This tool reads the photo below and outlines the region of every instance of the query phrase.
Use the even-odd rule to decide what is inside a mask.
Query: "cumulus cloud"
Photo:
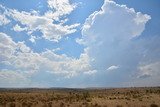
[[[53,19],[58,20],[59,20],[59,18],[65,15],[69,14],[76,8],[76,4],[71,4],[69,0],[49,0],[47,1],[49,8],[50,6],[51,10],[45,13],[45,17],[46,16]],[[56,12],[53,11],[54,9],[55,11]]]
[[[136,13],[134,9],[132,8],[128,8],[124,5],[119,5],[112,1],[108,1],[106,0],[103,6],[102,5],[102,10],[98,12],[97,11],[90,15],[87,19],[83,27],[82,32],[84,41],[83,42],[87,45],[88,45],[95,41],[95,42],[99,41],[96,39],[102,39],[103,37],[107,38],[107,42],[113,43],[113,42],[117,40],[118,41],[125,40],[127,41],[131,39],[136,36],[139,36],[143,31],[145,27],[146,22],[151,18],[149,15],[138,12]],[[105,32],[105,36],[100,34],[101,30],[104,34]],[[91,41],[92,42],[86,42],[89,38]],[[91,34],[93,34],[93,36],[87,36]],[[102,26],[106,26],[103,28],[102,30]],[[93,31],[93,29],[96,29],[96,31]],[[117,17],[118,15],[118,19]]]
[[[131,8],[129,8],[124,5],[119,5],[117,4],[113,1],[108,1],[106,0],[100,11],[97,11],[92,14],[87,18],[82,30],[82,39],[78,39],[79,43],[83,44],[88,47],[88,55],[95,61],[92,61],[92,65],[97,69],[104,70],[106,69],[106,65],[109,67],[113,64],[119,65],[124,64],[123,63],[127,65],[134,60],[130,61],[129,62],[131,55],[134,55],[133,54],[130,49],[132,46],[132,38],[136,36],[139,36],[143,31],[145,27],[146,22],[150,19],[150,16],[139,12],[135,12],[135,10]]]
[[[47,50],[43,52],[39,53],[34,52],[23,42],[14,42],[11,37],[3,33],[0,33],[0,64],[2,65],[1,72],[6,68],[6,65],[11,72],[13,68],[17,73],[20,73],[16,71],[21,71],[31,78],[34,74],[34,78],[38,78],[37,75],[39,76],[41,72],[51,74],[59,79],[62,77],[64,81],[60,81],[64,85],[72,83],[74,84],[81,83],[82,86],[85,81],[87,85],[91,84],[95,86],[113,86],[120,86],[123,84],[130,82],[135,83],[137,86],[141,84],[150,85],[154,82],[155,85],[159,84],[159,66],[160,50],[158,46],[160,46],[159,37],[155,38],[151,37],[148,40],[144,38],[139,38],[145,29],[145,24],[152,18],[148,15],[140,12],[136,12],[133,8],[129,8],[125,5],[121,5],[117,4],[113,1],[106,0],[100,10],[93,13],[87,18],[82,28],[82,38],[75,40],[80,44],[85,46],[84,52],[80,56],[79,58],[75,58],[69,57],[65,54],[56,54],[55,50]],[[7,16],[9,16],[23,25],[27,27],[28,34],[31,34],[35,31],[39,31],[43,34],[43,38],[53,41],[58,41],[65,35],[75,32],[78,25],[79,24],[67,25],[64,24],[67,19],[61,21],[60,18],[72,12],[76,6],[76,5],[69,3],[69,0],[60,1],[56,0],[48,0],[48,5],[50,9],[44,15],[34,14],[27,12],[10,9],[7,10]],[[35,42],[36,37],[31,35],[30,41]],[[107,71],[115,70],[118,72],[109,72],[105,73],[107,68]],[[58,20],[58,24],[53,22]],[[149,82],[145,83],[147,79]],[[51,79],[55,80],[54,78]]]
[[[21,24],[26,26],[27,28],[28,33],[31,34],[36,31],[41,31],[43,35],[42,37],[49,40],[58,42],[63,36],[73,33],[77,30],[75,28],[80,24],[75,24],[68,26],[70,25],[65,25],[65,26],[61,24],[54,24],[54,20],[44,16],[34,15],[30,14],[32,13],[24,12],[25,11],[20,12],[16,10],[11,10],[10,8],[10,12],[7,14],[14,18],[15,20],[20,22]]]
[[[39,53],[36,53],[31,50],[28,46],[26,46],[24,42],[17,42],[17,43],[12,40],[10,36],[9,36],[4,33],[0,33],[0,63],[2,66],[1,70],[5,69],[5,66],[9,66],[7,67],[8,69],[6,70],[11,70],[20,71],[28,76],[31,76],[37,72],[45,72],[43,71],[50,73],[54,75],[62,76],[63,77],[70,78],[76,75],[81,74],[84,72],[86,72],[92,70],[90,67],[88,60],[88,56],[85,54],[81,54],[80,58],[78,59],[69,57],[66,55],[65,54],[59,55],[55,53],[51,50],[47,50],[43,52]],[[9,75],[7,71],[7,75]],[[5,72],[2,73],[5,74]]]
[[[105,84],[104,81],[108,82],[112,81],[114,81],[116,85],[116,81],[120,82],[119,83],[118,85],[122,84],[125,82],[130,81],[135,82],[131,80],[134,78],[138,78],[135,76],[131,76],[136,74],[138,70],[137,67],[138,67],[140,63],[145,63],[149,61],[155,62],[157,57],[158,57],[157,51],[160,52],[158,48],[159,44],[157,44],[156,39],[151,38],[149,43],[147,39],[141,39],[139,38],[144,30],[146,23],[152,18],[148,15],[140,12],[136,12],[133,8],[129,8],[125,5],[121,5],[117,4],[113,1],[110,1],[106,0],[103,5],[100,11],[97,11],[91,14],[86,20],[83,26],[82,31],[82,38],[77,39],[77,42],[87,47],[87,49],[86,53],[89,57],[90,61],[89,61],[92,68],[93,69],[97,70],[97,76],[94,78],[100,83]],[[113,70],[117,69],[117,72],[106,73],[103,71],[106,71],[106,67],[108,68],[107,70]],[[149,77],[150,75],[154,75],[147,72],[143,73],[138,77],[140,77],[144,74],[145,77]],[[141,71],[148,68],[140,67]],[[155,84],[158,84],[158,81],[156,81]],[[153,46],[153,41],[155,41]],[[147,84],[151,84],[151,81],[150,83]],[[155,48],[155,50],[152,49]],[[153,55],[154,52],[154,57]],[[119,66],[114,66],[117,65]],[[104,78],[106,79],[101,79]]]
[[[42,15],[38,15],[37,11],[35,15],[35,10],[33,14],[33,10],[30,12],[23,11],[19,11],[15,9],[10,9],[3,6],[0,6],[1,9],[6,11],[0,16],[0,21],[1,19],[4,24],[6,24],[10,22],[5,18],[8,17],[9,17],[16,21],[21,23],[21,24],[26,27],[22,28],[16,24],[13,28],[14,31],[22,31],[26,30],[27,31],[29,35],[35,32],[35,31],[39,31],[43,34],[42,37],[51,41],[58,42],[63,36],[76,32],[76,28],[80,25],[77,23],[70,25],[64,25],[67,20],[65,17],[65,15],[69,14],[74,10],[75,6],[71,4],[70,4],[69,0],[57,1],[59,0],[48,0],[48,5],[50,8],[47,12]]]

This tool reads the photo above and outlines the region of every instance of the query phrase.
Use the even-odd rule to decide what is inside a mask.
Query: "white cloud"
[[[32,50],[30,48],[26,46],[24,42],[18,42],[17,45],[18,48],[19,46],[19,50],[20,49],[22,53],[28,53]]]
[[[136,12],[133,8],[129,8],[125,5],[121,5],[117,4],[113,1],[110,1],[106,0],[103,5],[100,11],[96,11],[89,16],[86,20],[83,26],[82,31],[82,37],[76,40],[79,44],[83,44],[87,49],[86,53],[89,57],[89,62],[92,69],[97,70],[97,75],[95,78],[97,82],[107,85],[103,82],[105,81],[109,83],[109,81],[113,82],[113,80],[118,81],[118,85],[125,82],[132,80],[131,76],[135,74],[137,70],[137,66],[138,66],[140,62],[144,62],[152,59],[153,61],[157,58],[152,58],[158,55],[156,54],[152,54],[159,52],[156,46],[160,46],[155,44],[156,43],[155,41],[153,46],[152,44],[155,39],[149,43],[147,42],[151,40],[146,40],[138,39],[141,35],[145,28],[146,23],[152,18],[148,15],[140,12]],[[106,74],[105,72],[106,70],[106,66],[108,67],[107,70],[113,70],[118,69],[117,72],[110,73]],[[155,48],[156,51],[153,52],[153,48],[149,49],[149,47],[151,48],[151,46]],[[158,84],[158,80],[154,83]],[[144,56],[144,53],[146,57],[142,57]],[[98,78],[103,78],[102,80]],[[138,77],[133,77],[134,78],[138,79],[136,78]],[[117,66],[115,65],[119,65],[119,67]]]
[[[131,80],[133,81],[129,82],[133,84],[133,86],[159,86],[160,82],[160,77],[159,79],[160,75],[160,70],[159,72],[160,68],[160,62],[158,61],[151,62],[149,63],[145,61],[145,64],[140,64],[138,67],[138,71],[135,73],[138,73],[134,76],[137,77]]]
[[[86,72],[90,70],[90,66],[88,60],[88,56],[85,54],[81,54],[80,58],[78,59],[69,57],[64,54],[60,55],[54,53],[55,49],[54,51],[48,50],[45,51],[41,53],[36,53],[32,51],[29,47],[24,44],[24,42],[19,42],[17,43],[13,41],[10,37],[3,33],[0,33],[0,41],[1,39],[0,48],[1,49],[0,58],[1,59],[0,63],[8,67],[17,71],[21,71],[27,73],[27,75],[31,75],[37,72],[46,71],[52,73],[52,74],[61,76],[68,77],[68,78],[84,72]]]
[[[119,66],[111,65],[113,66],[108,67],[107,70],[110,71],[115,70],[119,68]]]
[[[92,75],[96,73],[98,71],[95,70],[90,71],[84,72],[84,74],[88,75]]]
[[[10,8],[10,12],[7,14],[11,14],[9,15],[15,19],[15,20],[20,22],[21,24],[26,26],[27,28],[28,33],[30,34],[34,32],[34,31],[38,31],[42,32],[43,36],[43,38],[53,41],[56,41],[57,42],[64,36],[75,32],[77,30],[75,29],[78,25],[79,27],[79,24],[75,24],[68,26],[70,25],[64,25],[66,26],[59,24],[54,24],[54,20],[49,18],[45,16],[33,15],[31,13],[25,12],[24,11],[20,12],[16,10],[11,10]]]
[[[46,16],[50,18],[57,20],[59,20],[60,17],[71,13],[75,8],[77,6],[75,4],[71,4],[69,0],[48,0],[47,3],[48,1],[48,5],[51,9],[51,10],[45,13],[45,17]]]
[[[47,50],[43,52],[39,53],[34,52],[23,42],[14,42],[10,37],[3,33],[0,33],[0,63],[9,67],[11,72],[13,69],[17,71],[21,71],[30,76],[34,75],[38,72],[44,72],[51,73],[59,78],[60,77],[70,78],[79,75],[83,77],[77,77],[81,80],[86,77],[85,81],[89,79],[87,75],[97,74],[93,78],[89,78],[91,82],[97,83],[105,85],[111,81],[113,84],[113,80],[118,81],[119,85],[121,81],[124,82],[130,80],[131,73],[136,71],[138,66],[139,71],[138,76],[136,75],[139,79],[149,77],[156,77],[155,84],[158,84],[159,76],[160,75],[158,70],[159,62],[156,62],[157,57],[155,57],[159,51],[155,45],[159,47],[159,39],[154,39],[149,43],[145,41],[145,43],[137,40],[132,39],[141,35],[145,28],[146,23],[152,18],[148,15],[140,12],[136,12],[135,10],[124,5],[117,5],[114,1],[110,1],[106,0],[100,11],[96,11],[87,18],[82,29],[82,38],[78,39],[77,38],[77,42],[85,46],[84,53],[80,54],[80,58],[75,58],[69,57],[64,54],[60,55],[56,54],[55,50]],[[59,20],[64,16],[72,12],[76,6],[70,4],[68,0],[60,1],[53,0],[49,0],[48,3],[50,10],[43,15],[39,15],[38,13],[33,14],[33,13],[9,9],[7,9],[7,17],[11,17],[15,20],[21,23],[22,25],[27,27],[27,32],[32,35],[33,31],[39,31],[43,34],[43,38],[53,41],[58,41],[64,36],[71,33],[76,32],[76,27],[80,24],[67,25],[63,24],[69,19]],[[151,60],[156,63],[140,65],[138,64],[142,62],[146,62]],[[106,66],[108,67],[107,70],[114,70],[118,69],[117,71],[106,75]],[[36,37],[31,35],[30,41],[35,42]],[[53,22],[58,21],[58,24]],[[113,74],[117,74],[113,77]],[[137,83],[140,80],[136,80]],[[153,82],[151,80],[150,84]]]
[[[35,36],[31,35],[30,39],[29,40],[33,43],[35,43],[36,39],[39,39]]]
[[[51,41],[58,42],[62,37],[72,33],[76,32],[76,28],[80,25],[77,23],[70,25],[64,25],[68,19],[65,18],[65,15],[69,14],[74,10],[75,6],[75,5],[70,4],[68,0],[59,1],[57,0],[48,0],[48,4],[51,9],[47,11],[44,15],[40,15],[34,10],[33,10],[30,12],[23,11],[19,11],[15,9],[12,9],[6,8],[2,6],[0,8],[5,8],[5,13],[2,14],[0,18],[0,20],[3,20],[8,23],[8,22],[5,17],[9,17],[20,23],[24,26],[25,26],[24,28],[20,27],[17,23],[13,28],[13,30],[18,32],[26,30],[28,32],[27,34],[31,35],[32,33],[36,31],[40,31],[42,33],[42,37]],[[61,18],[64,17],[63,19],[58,19]]]
[[[0,85],[1,83],[0,87],[24,87],[29,86],[29,81],[27,77],[23,74],[19,72],[15,71],[13,71],[2,69],[4,70],[0,70]]]
[[[16,43],[12,41],[12,39],[10,37],[3,33],[0,33],[0,57],[1,61],[7,61],[10,57],[11,59],[12,54],[14,54],[16,49]]]
[[[88,56],[85,54],[81,54],[80,58],[78,59],[68,57],[64,54],[62,55],[58,55],[53,52],[53,51],[48,50],[46,51],[42,53],[41,52],[42,57],[47,58],[49,63],[45,66],[48,66],[45,68],[48,68],[48,71],[52,73],[63,74],[67,75],[74,76],[80,73],[90,70],[90,66],[88,62]],[[54,65],[56,66],[53,66]]]
[[[13,29],[14,31],[19,32],[27,30],[27,28],[23,28],[17,24],[13,27]]]
[[[1,4],[0,6],[0,26],[5,25],[9,23],[10,23],[10,21],[5,15],[5,6],[4,8]]]
[[[0,26],[8,24],[10,21],[11,20],[7,19],[5,15],[0,14]]]
[[[107,42],[113,42],[117,40],[118,41],[130,40],[132,38],[136,36],[139,36],[143,31],[145,27],[146,22],[151,18],[149,15],[143,14],[139,12],[136,13],[134,9],[132,7],[131,9],[126,7],[125,5],[119,5],[112,1],[108,1],[106,0],[102,8],[103,9],[98,12],[97,11],[92,14],[87,18],[82,30],[83,38],[83,39],[87,41],[89,38],[91,42],[86,42],[86,45],[89,45],[89,43],[95,42],[99,41],[97,39],[107,38],[107,40],[105,39]],[[92,33],[92,37],[87,35],[91,35]],[[102,34],[103,33],[103,35],[99,35]],[[118,19],[117,17],[118,15]],[[85,42],[84,40],[83,42]],[[101,32],[102,30],[102,33]]]
[[[134,50],[129,49],[133,47],[132,38],[141,35],[145,27],[145,25],[149,19],[151,19],[149,15],[143,14],[139,12],[135,12],[135,10],[131,8],[129,8],[124,5],[119,5],[117,4],[113,1],[108,1],[106,0],[103,5],[100,11],[97,11],[90,15],[86,20],[82,29],[82,38],[77,40],[79,44],[83,44],[88,48],[87,51],[88,56],[95,61],[91,61],[91,64],[94,69],[106,71],[106,65],[108,66],[113,64],[114,63],[117,65],[121,65],[127,66],[125,65],[131,66],[128,64],[132,64],[136,58],[132,60],[131,56],[135,54]]]
[[[153,76],[153,77],[158,76],[160,75],[160,62],[154,62],[149,64],[143,65],[141,65],[137,68],[139,69],[138,76],[136,77],[141,78],[145,78]]]

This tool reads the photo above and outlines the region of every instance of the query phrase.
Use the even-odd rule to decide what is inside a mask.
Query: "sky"
[[[133,87],[156,86],[160,86],[160,18],[160,1],[158,0],[104,0],[26,0],[28,1],[20,0],[16,0],[12,1],[8,0],[1,0],[0,3],[0,87],[62,87],[75,88],[98,87]]]

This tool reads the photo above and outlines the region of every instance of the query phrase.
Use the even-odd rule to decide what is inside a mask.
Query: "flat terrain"
[[[87,89],[71,89],[63,88],[43,89],[39,89],[35,88],[29,89],[9,89],[1,88],[0,91],[0,107],[160,107],[160,87],[152,87],[148,88],[142,87],[144,88],[116,88],[104,89],[100,88],[96,89],[95,88]]]

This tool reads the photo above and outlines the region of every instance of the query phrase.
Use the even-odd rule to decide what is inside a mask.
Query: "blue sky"
[[[140,86],[160,86],[160,47],[160,27],[159,29],[160,21],[160,0],[139,1],[137,0],[132,1],[120,0],[108,1],[110,0],[33,0],[24,1],[20,0],[15,0],[14,2],[7,0],[1,0],[0,3],[0,87],[117,87]]]

